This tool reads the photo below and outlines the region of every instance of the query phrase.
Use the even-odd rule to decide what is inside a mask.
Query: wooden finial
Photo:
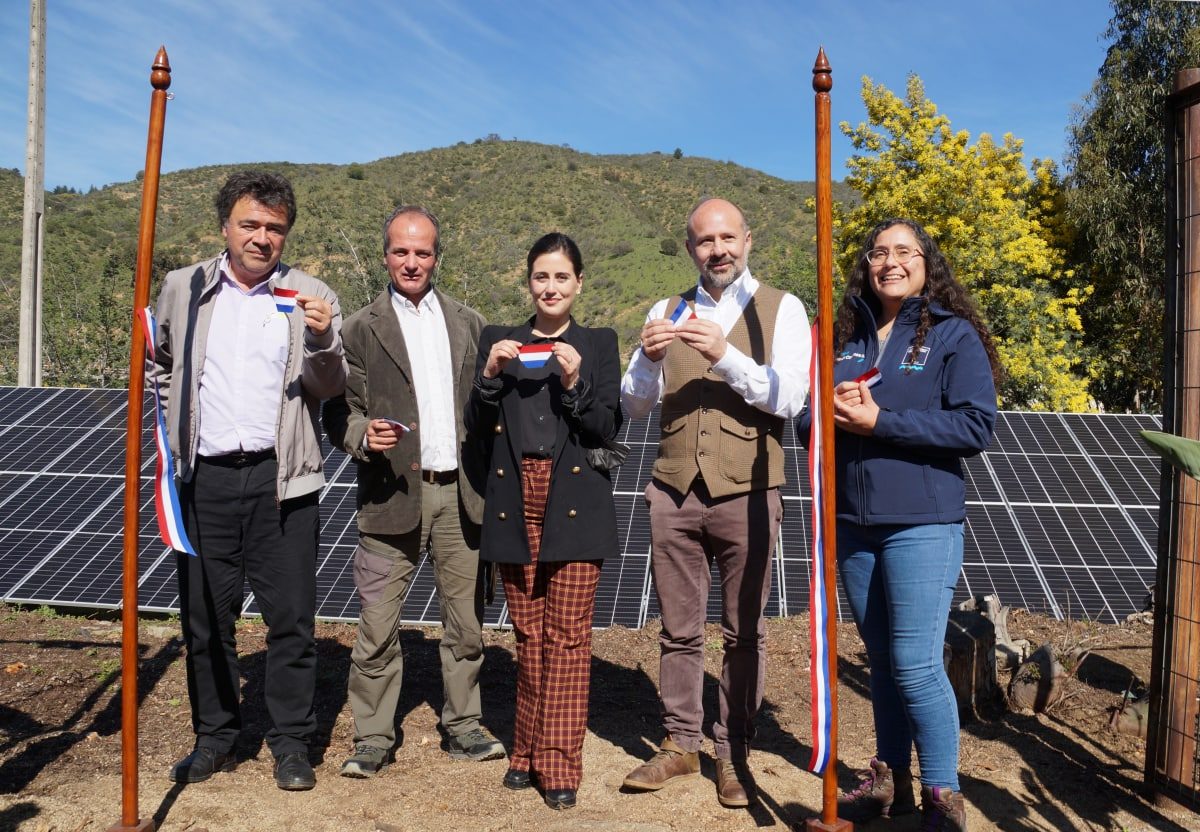
[[[813,69],[813,88],[816,93],[827,93],[831,91],[833,85],[831,68],[822,45],[819,50]]]
[[[153,87],[158,90],[165,90],[169,88],[171,81],[171,70],[167,54],[164,46],[160,46],[153,63],[150,80]]]

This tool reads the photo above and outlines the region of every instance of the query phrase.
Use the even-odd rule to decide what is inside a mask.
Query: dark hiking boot
[[[921,832],[966,832],[966,818],[964,801],[961,793],[945,788],[933,786],[921,788],[922,803],[921,807],[922,819]]]
[[[856,788],[838,798],[838,817],[857,823],[863,823],[878,817],[892,817],[913,812],[916,808],[913,794],[911,773],[908,769],[894,770],[876,758],[872,758],[867,769],[856,772],[860,782]]]

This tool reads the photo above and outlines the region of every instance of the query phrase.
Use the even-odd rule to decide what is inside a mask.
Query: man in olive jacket
[[[384,224],[385,263],[392,283],[370,304],[347,319],[343,330],[349,373],[345,396],[326,403],[323,420],[332,442],[354,457],[358,467],[358,525],[360,536],[352,564],[360,602],[359,634],[352,655],[348,694],[355,720],[354,750],[340,771],[345,777],[371,777],[388,762],[396,740],[394,720],[401,687],[403,665],[398,632],[403,601],[424,549],[429,546],[444,631],[440,648],[445,703],[440,717],[452,758],[482,760],[504,757],[504,746],[480,725],[481,707],[478,678],[483,659],[482,626],[482,584],[479,578],[479,524],[482,513],[482,461],[462,424],[463,407],[471,391],[479,335],[485,323],[481,315],[437,290],[431,283],[441,254],[438,220],[420,206],[400,206]]]

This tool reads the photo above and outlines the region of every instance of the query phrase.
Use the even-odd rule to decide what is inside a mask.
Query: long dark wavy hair
[[[890,218],[876,225],[867,236],[847,282],[842,301],[838,311],[834,332],[835,348],[840,351],[852,335],[858,321],[858,316],[850,299],[855,296],[862,297],[877,317],[881,311],[881,305],[871,286],[866,253],[875,247],[877,237],[885,230],[897,225],[904,225],[914,234],[925,260],[925,283],[919,321],[911,343],[914,354],[918,353],[932,324],[929,304],[932,299],[949,311],[971,324],[978,334],[988,357],[994,381],[998,387],[1003,377],[1003,370],[988,327],[964,286],[957,281],[948,262],[935,241],[919,223],[908,219]]]

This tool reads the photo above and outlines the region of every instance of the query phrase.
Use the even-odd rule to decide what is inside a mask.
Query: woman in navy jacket
[[[516,716],[510,766],[502,784],[516,790],[539,784],[546,803],[557,810],[573,807],[582,772],[581,756],[588,708],[592,618],[602,559],[619,552],[610,472],[600,463],[590,464],[588,452],[616,435],[622,420],[619,405],[620,363],[616,334],[612,329],[582,327],[569,315],[582,286],[583,266],[579,249],[568,236],[554,232],[539,239],[528,254],[528,287],[535,305],[534,317],[515,327],[487,326],[480,336],[475,385],[464,412],[467,431],[490,446],[480,557],[498,564],[517,641],[518,670]]]
[[[910,763],[913,744],[918,751],[926,829],[965,830],[965,815],[957,777],[959,728],[956,698],[944,671],[942,647],[949,608],[962,563],[965,498],[962,458],[984,451],[991,439],[997,408],[995,386],[1001,369],[987,327],[933,239],[914,221],[890,218],[871,231],[848,282],[835,326],[835,398],[838,564],[847,600],[868,654],[877,751],[857,788],[839,799],[839,815],[856,823],[915,810]],[[799,433],[807,441],[809,415],[802,415]]]

